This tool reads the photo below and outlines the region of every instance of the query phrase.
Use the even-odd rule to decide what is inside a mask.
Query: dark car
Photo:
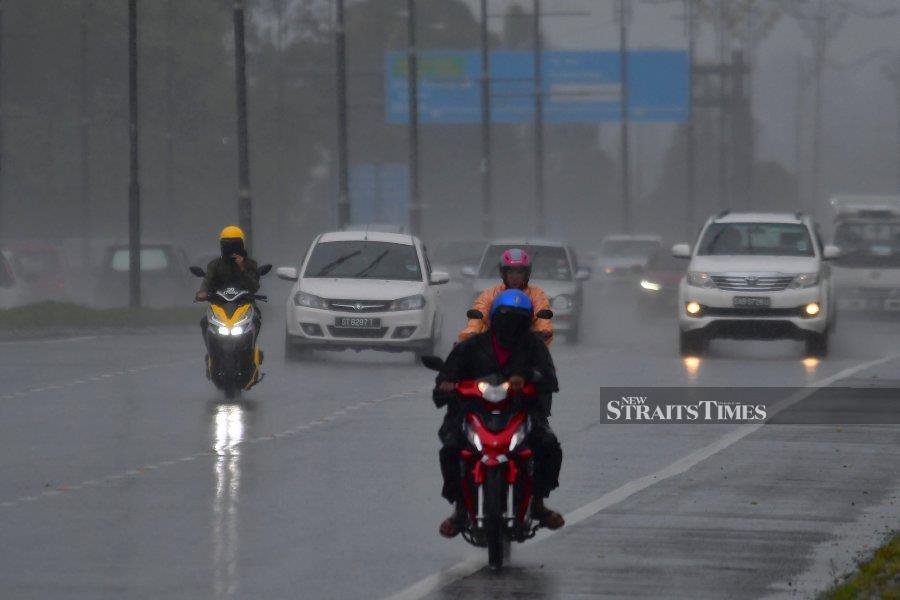
[[[449,273],[453,279],[460,276],[463,267],[478,264],[487,244],[483,241],[455,240],[447,240],[438,243],[432,248],[431,257],[434,268]]]
[[[143,306],[166,307],[191,303],[198,284],[188,269],[189,265],[184,249],[171,243],[146,243],[141,246],[141,297]],[[127,305],[129,301],[129,278],[130,254],[128,244],[115,244],[106,249],[101,263],[95,295],[95,305],[109,307]]]
[[[639,295],[638,306],[641,313],[647,316],[665,314],[674,315],[674,308],[677,303],[679,284],[686,271],[686,261],[675,258],[659,247],[650,257],[638,284],[638,291]]]

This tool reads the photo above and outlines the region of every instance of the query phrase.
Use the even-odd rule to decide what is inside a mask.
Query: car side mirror
[[[535,314],[536,318],[540,319],[549,320],[553,318],[554,314],[551,309],[542,309]]]
[[[201,278],[205,277],[206,273],[203,269],[197,266],[190,266],[189,269],[191,273],[197,277]]]
[[[483,320],[484,316],[482,312],[475,309],[471,309],[467,311],[466,315],[468,319]]]
[[[590,279],[591,274],[591,270],[586,267],[580,267],[576,270],[575,277],[576,281],[585,281]]]
[[[440,358],[436,356],[429,355],[421,356],[421,361],[422,365],[431,370],[436,371],[441,371],[444,366],[444,361]]]
[[[823,260],[832,260],[840,257],[842,253],[840,248],[837,246],[832,244],[824,245],[823,252]]]
[[[258,271],[260,276],[264,276],[270,272],[273,267],[271,264],[264,264],[259,267]]]
[[[461,274],[465,277],[472,278],[476,278],[477,274],[476,268],[473,266],[464,266],[461,270]]]
[[[291,281],[297,281],[299,277],[297,269],[293,267],[280,267],[276,269],[276,276],[280,279]]]
[[[684,243],[679,243],[672,246],[671,253],[673,257],[677,258],[690,259],[692,251],[690,244]]]
[[[430,283],[434,285],[439,285],[448,283],[450,281],[450,277],[449,273],[442,271],[435,271],[431,273],[430,279]]]

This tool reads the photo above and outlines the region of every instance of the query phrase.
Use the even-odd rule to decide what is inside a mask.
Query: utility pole
[[[250,185],[249,159],[248,120],[246,69],[245,32],[245,0],[234,0],[233,18],[234,22],[237,117],[238,151],[238,178],[239,182],[238,199],[238,217],[239,225],[244,231],[247,237],[247,251],[251,249],[253,240],[252,219],[252,203]]]
[[[344,228],[350,221],[351,211],[349,191],[348,138],[347,89],[346,38],[344,8],[344,0],[336,0],[336,20],[335,35],[337,78],[337,125],[338,191],[338,228]]]
[[[2,125],[3,120],[2,91],[2,50],[3,28],[3,0],[0,0],[0,237],[4,232],[4,223],[8,217],[8,213],[6,212],[4,188],[5,178],[5,167],[4,163]]]
[[[482,153],[480,169],[482,188],[482,213],[483,217],[482,232],[484,239],[489,240],[493,235],[492,194],[491,127],[491,92],[490,69],[490,51],[489,46],[487,0],[480,0],[480,42],[481,64],[480,80],[481,86],[481,149]]]
[[[727,58],[726,52],[727,40],[724,9],[724,0],[717,0],[717,4],[715,24],[717,36],[717,52],[718,62],[722,65],[723,74],[720,79],[719,108],[718,114],[719,118],[718,136],[719,134],[718,183],[719,209],[728,208],[731,201],[728,180],[729,165],[728,144],[728,105],[727,80],[725,65]]]
[[[630,166],[629,161],[629,96],[628,73],[628,22],[630,18],[630,11],[629,0],[618,0],[618,17],[620,28],[620,44],[619,53],[621,86],[620,101],[621,121],[620,140],[622,211],[622,227],[625,232],[631,232]]]
[[[129,123],[130,157],[129,214],[129,306],[138,308],[141,304],[141,269],[140,242],[141,232],[138,145],[138,98],[137,94],[138,74],[137,35],[137,11],[136,0],[129,0],[128,7],[129,72]]]
[[[891,61],[883,65],[882,72],[895,89],[897,106],[897,146],[896,150],[897,154],[896,159],[896,184],[897,192],[900,193],[900,55],[894,57]]]
[[[91,252],[90,243],[92,227],[90,195],[90,141],[89,137],[90,119],[88,108],[90,83],[88,79],[88,59],[87,55],[88,33],[88,14],[90,0],[81,0],[80,31],[80,84],[79,105],[80,127],[80,188],[81,214],[80,225],[82,234],[81,261],[83,271],[87,272],[91,266]]]
[[[165,136],[165,193],[169,233],[173,234],[177,231],[180,220],[178,216],[179,212],[175,203],[174,178],[175,163],[174,158],[174,91],[175,87],[174,76],[175,69],[174,64],[173,40],[176,21],[175,17],[174,0],[166,0],[165,11],[166,18],[165,41],[165,121],[166,125]]]
[[[544,143],[543,136],[544,130],[542,64],[542,43],[540,29],[541,7],[540,0],[533,0],[533,73],[534,101],[534,159],[535,193],[535,230],[537,235],[542,236],[545,230],[544,193]]]
[[[694,72],[696,57],[696,48],[697,20],[695,0],[685,0],[686,21],[688,44],[688,82],[689,96],[688,117],[686,125],[686,209],[688,234],[692,233],[696,216],[696,154],[695,131],[694,84]]]
[[[802,150],[803,144],[804,107],[807,90],[812,80],[812,74],[811,65],[801,56],[798,60],[797,91],[795,102],[794,158],[796,179],[796,203],[798,207],[803,207],[803,154]]]
[[[418,98],[418,71],[416,41],[416,15],[415,0],[407,0],[407,26],[408,30],[407,49],[407,73],[409,112],[409,142],[408,146],[409,158],[409,174],[410,200],[409,211],[410,227],[413,235],[420,235],[422,230],[422,208],[420,202],[419,177],[418,119],[419,115]]]

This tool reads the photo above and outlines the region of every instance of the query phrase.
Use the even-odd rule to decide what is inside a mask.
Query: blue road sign
[[[545,51],[543,55],[544,118],[547,123],[596,123],[621,121],[621,75],[618,51],[575,52],[567,51]],[[427,51],[419,54],[419,110],[421,123],[441,124],[480,123],[480,53],[473,51]],[[642,51],[629,51],[629,119],[640,122],[683,122],[689,114],[689,86],[687,53],[683,51]],[[525,51],[500,51],[491,53],[492,107],[492,123],[521,123],[533,120],[533,53]],[[403,52],[387,52],[385,59],[386,118],[389,123],[404,124],[408,121],[407,58]]]
[[[408,184],[408,168],[406,164],[366,164],[352,165],[349,174],[349,186],[351,211],[350,222],[357,225],[370,223],[404,225],[408,224],[409,191]]]

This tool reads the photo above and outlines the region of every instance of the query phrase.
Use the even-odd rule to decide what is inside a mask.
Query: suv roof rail
[[[721,211],[716,215],[716,218],[721,218],[728,215],[731,211],[730,209],[725,209]]]

